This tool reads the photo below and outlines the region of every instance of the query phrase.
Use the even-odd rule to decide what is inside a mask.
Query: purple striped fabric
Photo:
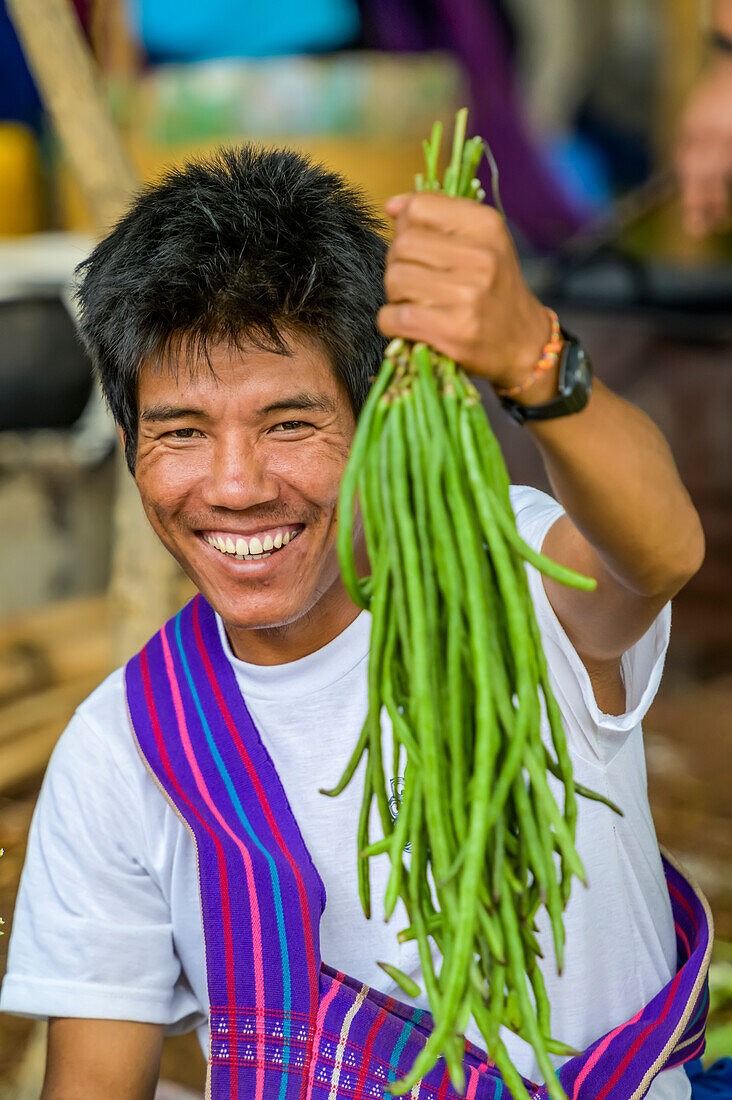
[[[212,608],[199,595],[160,630],[126,668],[127,701],[139,752],[159,788],[191,833],[197,856],[210,1010],[210,1044],[206,1096],[218,1100],[363,1100],[383,1097],[386,1084],[407,1073],[433,1026],[430,1014],[388,997],[327,966],[320,957],[319,926],[326,891],[307,849],[275,769],[248,712],[220,640]],[[708,999],[706,977],[711,949],[711,919],[706,902],[667,858],[664,863],[677,932],[678,967],[676,976],[645,1008],[561,1067],[557,1074],[570,1100],[640,1100],[658,1071],[697,1056],[702,1049]],[[499,1100],[510,1095],[494,1066],[481,1050],[466,1042],[465,1063],[468,1100]],[[442,1059],[409,1094],[421,1100],[457,1100]],[[546,1087],[524,1082],[535,1100],[546,1095]]]

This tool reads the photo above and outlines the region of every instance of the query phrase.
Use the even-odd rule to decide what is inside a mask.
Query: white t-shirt
[[[162,1023],[169,1034],[196,1028],[205,1056],[208,1051],[208,999],[195,850],[189,833],[156,786],[135,748],[126,707],[122,669],[115,671],[81,705],[53,751],[33,818],[10,939],[8,969],[0,995],[0,1010],[43,1018],[54,1016],[126,1019]],[[553,1036],[580,1049],[631,1016],[674,976],[676,955],[673,921],[648,800],[641,723],[660,681],[670,628],[670,606],[665,607],[647,633],[622,658],[628,710],[621,716],[603,715],[595,701],[588,674],[553,613],[537,571],[526,569],[577,780],[613,799],[625,812],[621,819],[601,804],[580,799],[576,845],[588,877],[588,889],[576,882],[565,914],[566,948],[564,976],[556,977],[548,920],[539,919]],[[399,945],[395,934],[409,922],[400,902],[388,926],[378,917],[389,867],[386,855],[371,862],[373,920],[364,919],[357,894],[356,831],[362,788],[362,770],[338,799],[323,797],[318,790],[336,783],[366,716],[370,616],[365,612],[324,648],[297,661],[275,666],[248,665],[233,656],[219,619],[219,631],[253,719],[274,762],[307,845],[325,885],[328,900],[320,928],[322,957],[327,963],[388,994],[404,997],[375,963],[385,959],[420,980],[416,944]],[[529,487],[511,487],[511,497],[521,535],[536,549],[563,510],[553,499]],[[682,1067],[659,1074],[648,1095],[654,1100],[689,1100],[690,1087]],[[519,1071],[536,1082],[541,1080],[531,1047],[507,1032],[503,1035]],[[483,1040],[474,1028],[467,1033],[482,1048]],[[375,813],[370,836],[381,836]]]

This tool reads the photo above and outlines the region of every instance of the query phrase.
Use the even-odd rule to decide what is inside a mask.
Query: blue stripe
[[[388,1073],[388,1078],[389,1084],[395,1080],[399,1060],[413,1028],[413,1024],[417,1024],[421,1018],[422,1014],[421,1010],[415,1009],[412,1015],[411,1021],[405,1024],[393,1049],[390,1061]],[[383,1094],[384,1100],[391,1100],[391,1094],[387,1092]]]
[[[685,1039],[694,1026],[701,1015],[707,1009],[709,1000],[709,990],[708,979],[705,983],[705,990],[700,1007],[693,1019],[689,1024],[682,1038]]]
[[[281,889],[277,869],[271,854],[263,846],[253,831],[247,818],[233,784],[215,743],[195,686],[183,645],[180,627],[182,611],[175,617],[175,633],[178,650],[192,697],[206,736],[207,743],[236,812],[249,837],[267,860],[272,884],[282,963],[284,1013],[283,1022],[283,1067],[290,1064],[290,1041],[291,980],[282,902]],[[285,1091],[287,1086],[287,1075],[283,1073],[280,1086],[279,1100],[284,1100]]]

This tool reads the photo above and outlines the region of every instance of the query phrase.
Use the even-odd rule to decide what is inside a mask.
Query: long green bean
[[[339,497],[337,547],[345,588],[354,603],[372,614],[367,719],[339,783],[328,794],[337,794],[351,781],[366,753],[364,796],[357,830],[359,890],[365,913],[370,914],[369,859],[387,854],[390,864],[382,915],[388,920],[401,897],[410,923],[396,938],[415,941],[434,1025],[408,1073],[388,1085],[389,1093],[404,1095],[444,1055],[455,1089],[465,1084],[462,1038],[471,1015],[515,1100],[528,1096],[499,1033],[506,1025],[531,1044],[553,1100],[565,1100],[548,1055],[571,1056],[572,1048],[553,1037],[536,922],[541,906],[548,912],[557,963],[561,967],[564,942],[563,916],[574,878],[585,879],[576,847],[577,796],[590,797],[618,810],[608,799],[575,783],[560,709],[553,695],[526,572],[528,564],[558,582],[589,590],[595,582],[545,557],[519,537],[510,500],[508,474],[476,390],[455,361],[428,346],[399,339],[389,345],[384,363],[361,414]],[[417,187],[481,201],[484,194],[475,176],[484,151],[491,165],[494,204],[502,212],[494,162],[480,137],[465,140],[466,110],[456,118],[450,161],[441,186],[437,174],[442,128],[437,122],[424,148],[426,166]],[[379,964],[406,996],[418,996],[420,985],[388,961]],[[372,575],[360,578],[356,566],[357,544],[362,537]],[[371,839],[368,825],[375,800],[384,835]],[[386,770],[393,772],[396,821],[388,803]],[[391,720],[392,745],[383,748],[382,712]],[[564,801],[556,801],[547,771],[556,779]],[[364,521],[353,538],[357,501]]]

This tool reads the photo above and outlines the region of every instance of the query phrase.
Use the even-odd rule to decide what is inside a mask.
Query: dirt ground
[[[721,677],[702,685],[680,685],[669,675],[645,722],[650,796],[659,840],[670,849],[696,878],[709,899],[713,911],[718,939],[732,941],[732,752],[732,676]],[[36,1100],[43,1071],[43,1028],[30,1020],[0,1014],[0,1100]],[[9,930],[30,820],[38,791],[37,787],[10,798],[0,798],[0,843],[6,851],[0,862],[0,913],[5,915],[5,933]],[[205,1082],[205,1063],[194,1034],[165,1039],[161,1078],[201,1092]],[[0,977],[4,973],[8,936],[0,937]],[[169,1100],[183,1100],[184,1094],[168,1090]],[[163,1100],[166,1091],[161,1088],[158,1100]]]

